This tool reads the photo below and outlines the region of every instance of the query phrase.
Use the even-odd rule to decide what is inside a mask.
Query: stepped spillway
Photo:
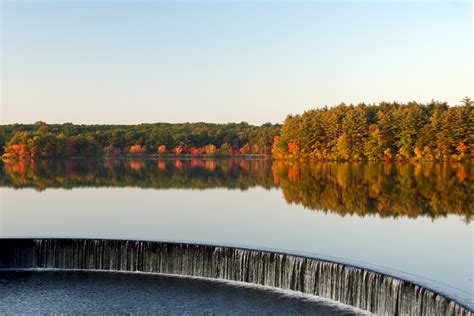
[[[266,251],[207,245],[145,241],[74,239],[0,239],[0,269],[46,269],[91,270],[157,273],[201,277],[244,282],[297,291],[330,299],[378,314],[391,315],[474,315],[468,308],[432,291],[409,282],[368,270],[318,259]]]

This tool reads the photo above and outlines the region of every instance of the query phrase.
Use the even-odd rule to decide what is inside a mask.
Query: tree
[[[384,155],[384,151],[386,148],[382,139],[382,135],[380,130],[377,124],[371,124],[369,130],[368,137],[364,147],[364,154],[367,159],[371,161],[378,161],[382,160]]]
[[[241,155],[245,155],[249,154],[250,150],[250,146],[249,143],[247,143],[242,147],[240,148],[239,152]]]
[[[467,95],[462,101],[461,99],[461,104],[465,106],[465,107],[469,107],[474,105],[474,101],[472,101]]]
[[[351,147],[347,136],[344,132],[338,139],[336,148],[337,150],[337,157],[341,159],[342,160],[350,160],[351,158]]]
[[[368,127],[367,119],[365,111],[365,106],[359,106],[357,107],[351,107],[346,113],[342,122],[342,129],[344,138],[338,140],[338,150],[342,145],[344,154],[338,153],[342,156],[344,156],[348,159],[360,160],[364,158],[364,144],[366,140]]]
[[[157,152],[159,154],[165,154],[166,152],[166,145],[160,145],[159,147],[158,145]]]
[[[145,150],[145,149],[142,145],[138,144],[134,144],[136,145],[132,145],[129,150],[130,154],[134,155],[143,154]]]
[[[204,147],[206,148],[204,150],[206,154],[211,155],[215,155],[217,152],[217,147],[215,145],[211,144],[208,145]]]
[[[230,149],[231,151],[231,146],[227,143],[223,143],[225,144],[222,144],[218,151],[219,155],[224,155],[222,156],[228,155],[229,151]]]
[[[179,155],[183,152],[184,148],[183,146],[178,146],[174,148],[174,150],[175,154]]]

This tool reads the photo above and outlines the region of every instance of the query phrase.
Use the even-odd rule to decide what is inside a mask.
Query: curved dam
[[[378,314],[393,315],[473,315],[473,311],[437,293],[409,282],[369,270],[313,258],[274,252],[217,246],[182,243],[143,241],[79,239],[0,239],[0,270],[45,269],[116,271],[127,272],[140,272],[189,276],[245,282],[301,292],[318,296],[336,301]]]

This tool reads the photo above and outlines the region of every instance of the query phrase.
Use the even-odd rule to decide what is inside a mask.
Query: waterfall
[[[474,316],[473,312],[466,307],[427,289],[406,281],[364,269],[317,259],[264,251],[205,245],[143,241],[72,239],[0,239],[0,269],[70,269],[116,271],[134,271],[192,276],[245,282],[297,291],[330,299],[378,314],[393,315],[459,315]]]

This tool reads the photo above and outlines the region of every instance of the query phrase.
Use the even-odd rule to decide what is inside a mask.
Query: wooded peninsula
[[[224,124],[202,123],[161,123],[130,125],[79,125],[70,123],[58,124],[48,124],[40,121],[33,124],[13,124],[0,126],[0,143],[2,158],[6,160],[92,156],[151,155],[232,156],[260,155],[271,156],[277,159],[288,159],[328,161],[461,161],[474,159],[474,121],[473,102],[466,97],[458,106],[450,106],[446,103],[433,101],[427,104],[411,102],[405,104],[394,102],[388,103],[347,105],[343,103],[333,107],[325,107],[307,111],[300,115],[288,115],[283,125],[267,123],[256,127],[245,122]]]

